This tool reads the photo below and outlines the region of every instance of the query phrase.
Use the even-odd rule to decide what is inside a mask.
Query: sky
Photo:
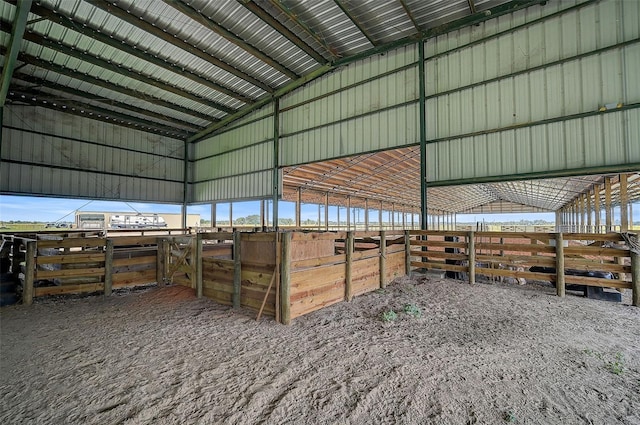
[[[87,200],[22,196],[0,195],[0,221],[74,222],[76,210],[87,211],[160,213],[180,213],[181,209],[180,205],[159,204],[132,202]],[[553,213],[544,213],[540,214],[458,214],[457,223],[472,223],[485,220],[486,223],[541,219],[552,222],[556,219]],[[248,201],[233,203],[233,218],[244,217],[254,214],[259,214],[260,201]],[[309,219],[314,221],[318,220],[318,204],[302,204],[301,211],[301,221]],[[209,204],[188,206],[187,214],[200,214],[202,220],[211,220],[211,208]],[[279,204],[279,217],[294,219],[295,209],[295,203],[282,201]],[[216,215],[219,221],[228,220],[229,216],[229,203],[218,203]],[[635,203],[633,207],[633,223],[640,223],[640,203]],[[337,209],[333,206],[329,206],[329,221],[337,221]],[[378,221],[378,211],[372,208],[369,212],[369,219],[372,223]],[[364,223],[364,210],[353,210],[357,220]],[[341,223],[346,221],[346,210],[343,206],[340,210]],[[383,221],[390,221],[389,212],[383,211]],[[619,210],[614,213],[614,221],[619,221]],[[322,204],[320,214],[324,222],[324,207]],[[395,222],[402,222],[398,215]],[[412,221],[408,214],[407,221]],[[418,223],[418,216],[413,219]]]

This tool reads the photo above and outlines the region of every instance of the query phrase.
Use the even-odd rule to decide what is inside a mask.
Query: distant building
[[[95,212],[77,211],[75,217],[75,227],[79,229],[105,229],[109,230],[124,229],[147,229],[182,228],[182,218],[181,214],[171,213],[146,213],[124,212]],[[199,227],[201,219],[199,214],[187,214],[187,227]]]

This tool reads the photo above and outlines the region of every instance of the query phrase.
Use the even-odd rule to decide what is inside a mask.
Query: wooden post
[[[281,249],[281,233],[275,232],[274,235],[276,252],[274,269],[276,274],[275,285],[275,320],[277,323],[281,323],[280,316],[281,313],[280,308],[280,272],[281,262],[280,260],[282,252]]]
[[[163,249],[163,253],[164,257],[163,266],[163,284],[166,285],[168,284],[168,276],[170,267],[171,257],[171,247],[168,239],[162,239]]]
[[[282,235],[281,278],[280,285],[280,313],[281,323],[288,325],[291,323],[291,312],[290,289],[291,265],[291,248],[292,234],[288,232]]]
[[[411,244],[410,246],[411,237],[409,231],[405,231],[405,274],[410,277],[411,271]]]
[[[640,254],[635,252],[631,251],[631,269],[632,303],[633,306],[640,307]]]
[[[380,288],[386,288],[387,284],[386,277],[386,232],[381,230],[380,235],[380,248],[379,246],[380,252],[379,256],[380,258],[379,264],[380,280]]]
[[[351,301],[353,297],[352,284],[352,258],[354,247],[354,232],[351,231],[347,232],[347,237],[345,241],[345,252],[346,256],[345,273],[345,301]]]
[[[468,269],[469,280],[469,284],[475,284],[475,270],[476,266],[475,239],[475,235],[473,231],[469,231],[468,234],[468,248],[467,246],[468,254],[468,260],[469,264]]]
[[[564,270],[565,266],[564,255],[564,243],[563,234],[560,232],[555,234],[556,248],[556,281],[557,295],[561,297],[565,297],[565,277]]]
[[[156,281],[159,287],[163,284],[163,259],[164,259],[162,239],[158,238],[156,242],[157,247],[156,264]]]
[[[233,308],[240,308],[241,286],[241,233],[238,231],[233,231],[233,256],[234,264],[233,287],[233,291],[232,300]]]
[[[111,296],[112,292],[113,276],[113,261],[114,249],[113,240],[107,239],[106,243],[105,260],[105,267],[104,290],[104,296]]]
[[[628,197],[628,180],[626,174],[619,174],[619,184],[620,206],[621,228],[621,232],[629,232]]]
[[[203,294],[203,270],[202,253],[203,249],[202,234],[198,233],[195,239],[195,248],[194,257],[195,257],[193,261],[196,280],[196,294],[197,298],[202,298]]]
[[[26,245],[25,268],[25,275],[23,297],[23,303],[26,305],[31,305],[33,301],[36,259],[37,241],[29,241]]]

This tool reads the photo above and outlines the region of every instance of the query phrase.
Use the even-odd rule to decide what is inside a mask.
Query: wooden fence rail
[[[34,297],[55,294],[102,292],[108,295],[113,289],[154,283],[163,284],[171,282],[193,288],[198,297],[204,296],[226,305],[246,308],[272,316],[283,323],[322,308],[384,287],[396,277],[408,274],[415,269],[438,271],[473,283],[478,279],[508,279],[521,284],[530,279],[555,283],[559,297],[576,284],[587,287],[632,288],[632,305],[640,306],[640,260],[618,233],[596,234],[528,232],[425,231],[415,230],[401,232],[383,231],[374,232],[345,231],[331,232],[211,232],[183,235],[133,235],[106,238],[96,234],[68,237],[57,234],[36,235],[32,238],[15,238],[12,249],[15,257],[22,259],[24,279],[23,302],[30,305]]]

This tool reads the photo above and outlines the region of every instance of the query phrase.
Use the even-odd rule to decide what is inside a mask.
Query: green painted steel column
[[[419,105],[420,145],[420,167],[421,207],[421,230],[428,230],[427,203],[426,166],[426,108],[425,65],[424,41],[420,40],[418,44],[419,56]]]
[[[278,172],[279,160],[279,99],[274,97],[274,113],[273,158],[273,224],[274,230],[278,231],[278,198],[279,176]]]
[[[183,202],[181,210],[181,222],[182,220],[181,226],[184,230],[187,226],[187,204],[189,200],[188,197],[188,188],[189,166],[189,142],[185,141],[184,144],[184,154],[183,165],[184,169],[183,176]]]

